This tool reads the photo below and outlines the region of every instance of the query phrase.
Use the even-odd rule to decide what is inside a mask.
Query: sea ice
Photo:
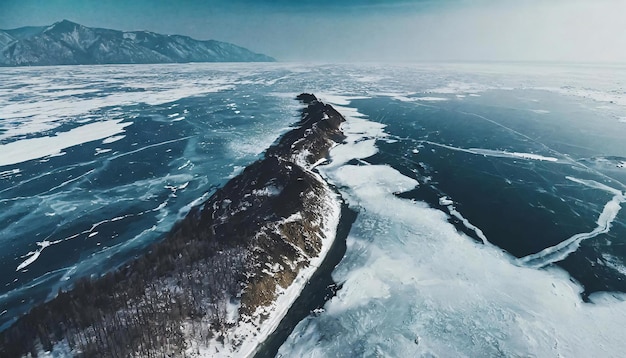
[[[134,123],[130,122],[124,122],[121,120],[110,120],[106,121],[96,122],[78,127],[66,132],[60,132],[53,136],[39,137],[20,140],[4,144],[0,144],[0,152],[4,153],[0,159],[0,166],[7,166],[60,153],[63,149],[84,143],[109,137],[124,132],[124,128]]]
[[[279,355],[305,357],[350,356],[538,356],[594,356],[619,357],[626,348],[621,329],[626,322],[626,301],[594,295],[594,304],[584,303],[580,296],[582,289],[565,271],[554,268],[538,270],[517,265],[516,259],[497,247],[478,243],[459,232],[449,223],[445,214],[422,203],[396,197],[395,191],[409,190],[417,183],[390,167],[382,165],[320,167],[320,172],[338,188],[351,207],[360,211],[347,240],[347,252],[333,273],[334,280],[342,283],[342,289],[325,305],[324,310],[303,320],[279,350]],[[618,191],[598,183],[588,183],[618,195]],[[347,158],[338,145],[330,154],[339,152],[343,163]]]

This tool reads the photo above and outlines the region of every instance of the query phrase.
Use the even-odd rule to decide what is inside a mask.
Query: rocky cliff
[[[67,20],[63,20],[47,27],[26,27],[10,30],[0,30],[0,65],[9,66],[32,66],[94,64],[128,64],[206,62],[266,62],[275,60],[268,56],[252,52],[244,48],[228,43],[211,40],[207,41],[199,41],[186,36],[176,35],[163,35],[146,31],[125,32],[107,29],[87,27]]]

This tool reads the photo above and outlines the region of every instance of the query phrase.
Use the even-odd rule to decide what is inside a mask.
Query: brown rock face
[[[281,291],[290,287],[301,271],[322,254],[324,240],[333,240],[326,234],[336,229],[328,216],[338,202],[336,196],[324,181],[310,169],[313,164],[326,157],[331,147],[343,138],[339,125],[345,119],[330,106],[319,102],[313,95],[303,94],[297,97],[308,106],[303,110],[301,121],[265,152],[264,158],[250,165],[201,205],[192,209],[161,242],[154,245],[146,255],[130,263],[124,268],[95,281],[83,280],[72,290],[33,310],[0,335],[0,357],[24,355],[42,348],[47,350],[62,340],[72,355],[124,357],[129,356],[194,355],[193,348],[201,344],[235,356],[240,345],[251,337],[237,333],[237,326],[249,324],[257,328],[269,314],[265,308],[270,307]]]

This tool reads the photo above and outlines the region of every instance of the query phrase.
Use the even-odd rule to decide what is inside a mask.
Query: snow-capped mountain
[[[0,65],[7,66],[56,65],[88,64],[172,63],[199,62],[270,62],[276,60],[268,56],[252,52],[244,48],[228,43],[213,40],[201,41],[180,35],[164,35],[146,31],[123,32],[115,30],[87,27],[67,20],[63,20],[47,27],[26,27],[10,30],[0,30]]]

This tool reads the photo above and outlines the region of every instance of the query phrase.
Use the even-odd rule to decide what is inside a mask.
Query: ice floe
[[[6,166],[44,157],[58,154],[64,149],[77,145],[109,137],[124,132],[124,128],[134,123],[130,122],[124,122],[121,120],[110,120],[87,124],[70,130],[66,132],[60,132],[53,136],[49,136],[24,139],[4,144],[0,144],[0,152],[4,153],[0,159],[0,166]]]

